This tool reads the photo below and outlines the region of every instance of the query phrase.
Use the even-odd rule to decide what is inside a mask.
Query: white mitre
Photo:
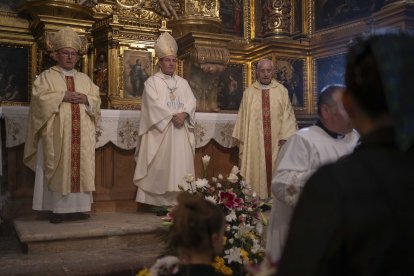
[[[68,27],[64,27],[54,34],[53,38],[52,39],[52,43],[53,51],[56,51],[60,49],[69,47],[74,49],[78,52],[80,51],[82,44],[81,40],[79,36],[72,28]]]
[[[177,44],[175,40],[168,32],[163,32],[158,38],[154,46],[155,52],[158,58],[159,59],[160,59],[166,56],[172,56],[170,55],[176,56],[178,48]]]

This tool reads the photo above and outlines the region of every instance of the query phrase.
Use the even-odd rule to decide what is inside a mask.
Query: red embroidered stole
[[[72,119],[71,138],[71,192],[74,193],[80,192],[80,139],[81,135],[80,122],[80,109],[79,104],[71,104]],[[74,78],[71,76],[66,76],[67,91],[76,91],[75,88]]]
[[[271,129],[270,104],[269,89],[262,89],[262,107],[263,127],[264,149],[265,153],[266,173],[267,184],[268,196],[271,196],[271,190],[272,168],[272,144]]]

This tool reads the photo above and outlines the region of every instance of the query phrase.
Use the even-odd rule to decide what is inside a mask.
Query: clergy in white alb
[[[159,206],[169,206],[177,203],[175,198],[179,190],[179,184],[183,183],[185,175],[190,174],[194,175],[195,138],[194,133],[196,100],[187,81],[174,73],[176,66],[176,48],[175,40],[167,33],[163,33],[157,41],[155,49],[159,60],[160,71],[148,78],[145,84],[142,100],[140,123],[137,145],[135,156],[136,166],[133,182],[138,186],[136,201],[147,204]]]
[[[59,64],[43,72],[34,81],[29,112],[27,135],[24,153],[24,163],[30,168],[36,172],[33,205],[33,210],[51,210],[55,216],[50,218],[50,222],[57,223],[62,222],[62,217],[56,214],[69,213],[78,213],[80,219],[86,219],[88,215],[77,212],[91,211],[92,196],[91,192],[95,190],[95,127],[100,114],[100,102],[99,89],[86,74],[76,71],[74,67],[77,61],[81,42],[77,34],[68,26],[55,34],[54,41],[55,52],[51,55]]]
[[[330,85],[323,90],[318,102],[318,107],[320,120],[314,125],[297,131],[281,148],[277,162],[277,168],[272,180],[272,206],[267,234],[266,247],[267,254],[273,262],[278,261],[281,255],[288,231],[290,219],[296,203],[307,179],[321,166],[328,163],[334,162],[340,157],[352,152],[359,139],[358,133],[353,129],[348,116],[345,111],[342,104],[342,96],[344,89],[342,85]]]
[[[273,64],[270,60],[264,59],[259,62],[257,68],[257,80],[245,90],[238,113],[236,123],[233,132],[233,137],[237,139],[239,148],[240,173],[247,183],[251,184],[254,191],[262,198],[266,198],[270,197],[270,187],[272,172],[275,168],[276,160],[281,143],[287,139],[296,132],[297,128],[296,120],[287,90],[284,86],[272,78],[274,69]]]

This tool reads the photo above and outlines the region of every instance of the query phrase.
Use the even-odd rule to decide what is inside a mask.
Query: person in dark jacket
[[[346,77],[347,90],[344,96],[344,105],[361,137],[360,144],[351,155],[336,163],[322,167],[308,181],[299,200],[292,219],[287,241],[280,263],[278,275],[336,275],[414,275],[414,184],[414,80],[412,72],[414,61],[414,38],[405,34],[389,34],[375,35],[351,45],[347,60]]]

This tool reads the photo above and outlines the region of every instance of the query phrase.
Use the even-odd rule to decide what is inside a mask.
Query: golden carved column
[[[219,111],[217,99],[219,88],[219,79],[220,75],[225,69],[230,60],[230,53],[227,48],[228,43],[231,41],[232,37],[224,35],[217,35],[213,36],[207,33],[201,33],[191,32],[182,37],[177,40],[179,47],[178,55],[182,63],[183,75],[188,81],[197,100],[197,111],[204,112],[215,112]]]
[[[262,6],[263,8],[261,20],[262,24],[262,33],[263,37],[271,37],[288,36],[292,35],[294,27],[294,15],[295,7],[294,9],[295,1],[293,0],[262,0]]]
[[[180,0],[180,10],[177,17],[179,17],[167,22],[167,26],[172,29],[175,37],[179,37],[183,36],[188,33],[194,31],[198,32],[217,33],[221,33],[223,28],[221,22],[219,15],[219,11],[220,7],[219,0]]]

